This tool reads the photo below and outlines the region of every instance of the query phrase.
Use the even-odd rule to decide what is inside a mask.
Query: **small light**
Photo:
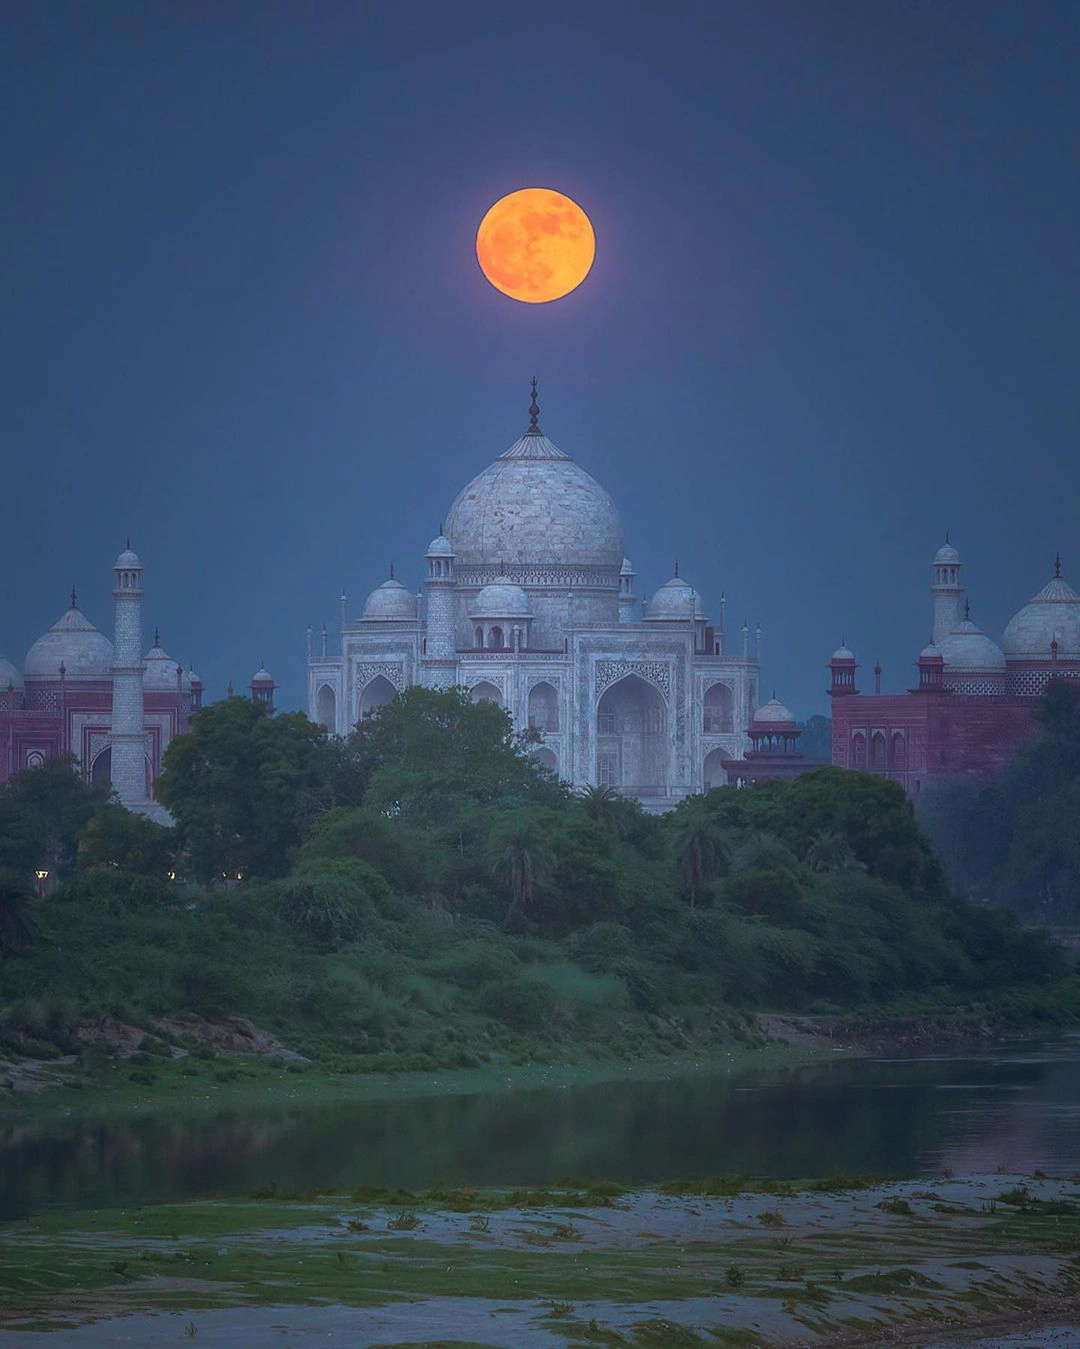
[[[47,869],[38,869],[35,873],[37,880],[43,880],[47,879],[50,873]]]
[[[171,870],[166,873],[167,877],[170,881],[175,881],[177,873]]]
[[[236,881],[242,881],[243,877],[243,873],[237,870],[236,877]]]

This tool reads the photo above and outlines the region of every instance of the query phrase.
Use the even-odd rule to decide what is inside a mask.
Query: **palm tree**
[[[517,812],[493,831],[489,842],[490,864],[493,877],[509,891],[510,901],[504,920],[504,929],[527,914],[532,907],[537,888],[546,878],[554,866],[554,856],[537,819],[524,812]]]
[[[696,906],[697,897],[727,868],[729,849],[716,821],[700,810],[688,811],[674,821],[675,833],[675,854],[678,871],[692,908]]]
[[[775,835],[763,832],[752,832],[742,838],[731,857],[732,872],[769,871],[785,873],[797,877],[800,872],[800,864],[794,853]]]
[[[817,832],[812,838],[805,854],[804,860],[809,869],[815,872],[824,872],[849,870],[860,866],[847,838],[840,831],[825,829]]]

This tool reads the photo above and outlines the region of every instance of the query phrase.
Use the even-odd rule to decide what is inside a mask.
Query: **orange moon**
[[[553,301],[571,292],[586,278],[595,258],[595,237],[592,225],[583,209],[570,198],[550,188],[525,188],[504,196],[489,209],[480,224],[476,240],[476,255],[483,274],[496,289],[520,302],[535,304]]]

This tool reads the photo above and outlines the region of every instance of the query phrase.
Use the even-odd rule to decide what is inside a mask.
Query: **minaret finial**
[[[153,645],[155,648],[160,647],[160,639],[159,628],[155,626],[153,637]]]
[[[965,621],[970,621],[970,600],[965,597],[964,612],[964,617]]]
[[[391,580],[395,579],[395,569],[393,561],[390,561],[389,576]]]
[[[537,401],[537,380],[534,374],[531,380],[531,401],[529,409],[530,421],[529,427],[526,434],[538,435],[542,434],[538,423],[539,409]]]
[[[674,564],[674,575],[677,579],[680,573],[679,562],[678,556],[677,558],[676,556]]]
[[[126,536],[126,541],[125,546],[126,550],[130,551],[131,545],[130,535]]]
[[[444,532],[444,521],[440,519],[438,531],[440,537],[442,537]]]
[[[949,530],[945,530],[945,543],[948,544],[950,543],[950,537]]]
[[[78,609],[78,600],[76,586],[73,583],[71,590],[71,609]]]
[[[1061,572],[1061,564],[1060,551],[1058,551],[1055,556],[1055,570],[1054,574],[1056,578],[1060,578]]]

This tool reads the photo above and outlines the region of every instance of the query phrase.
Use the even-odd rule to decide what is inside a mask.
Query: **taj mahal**
[[[702,596],[678,570],[644,604],[635,591],[635,571],[625,552],[620,511],[603,487],[541,431],[535,379],[527,431],[460,491],[427,551],[423,593],[415,594],[392,574],[370,593],[358,618],[350,617],[344,596],[341,602],[340,654],[330,654],[328,633],[308,634],[308,714],[332,733],[344,734],[407,686],[464,686],[473,700],[490,699],[510,711],[515,729],[527,732],[538,760],[577,788],[599,783],[636,798],[651,811],[669,809],[685,796],[724,784],[752,742],[747,734],[758,706],[761,630],[742,625],[732,645],[725,629],[725,599],[710,620]]]

